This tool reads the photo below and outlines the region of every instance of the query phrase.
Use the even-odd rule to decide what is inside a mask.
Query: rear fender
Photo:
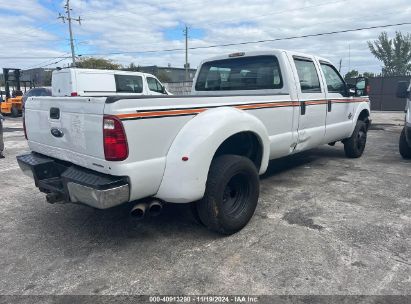
[[[166,167],[161,184],[156,197],[169,202],[180,203],[192,202],[202,198],[204,194],[209,168],[214,155],[218,148],[226,139],[235,134],[246,131],[252,132],[256,134],[262,146],[263,153],[259,173],[263,174],[268,166],[269,156],[269,139],[267,131],[262,122],[255,117],[242,110],[229,107],[222,107],[208,110],[196,116],[183,127],[173,142],[168,153],[166,160]],[[181,158],[187,157],[186,162]]]

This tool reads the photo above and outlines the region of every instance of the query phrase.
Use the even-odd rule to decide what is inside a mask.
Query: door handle
[[[332,108],[332,101],[330,100],[328,100],[328,112],[331,112]]]
[[[306,105],[305,101],[301,101],[301,115],[305,115],[306,113]]]

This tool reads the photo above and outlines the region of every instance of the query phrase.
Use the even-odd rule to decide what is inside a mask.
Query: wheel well
[[[361,111],[359,116],[358,119],[359,120],[363,121],[367,124],[367,128],[369,128],[370,123],[369,116],[370,115],[368,111],[368,110],[365,109]]]
[[[219,147],[214,155],[214,159],[215,158],[222,155],[229,154],[244,156],[250,159],[255,165],[258,170],[261,165],[262,156],[263,150],[261,143],[257,135],[252,132],[248,131],[246,132],[241,132],[233,135],[226,139]]]
[[[364,109],[365,110],[362,110],[358,118],[358,120],[366,121],[369,116],[369,114],[368,110]]]

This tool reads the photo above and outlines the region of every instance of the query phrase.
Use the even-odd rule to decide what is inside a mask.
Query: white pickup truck
[[[231,234],[243,228],[254,214],[259,195],[259,176],[266,171],[269,160],[282,157],[322,145],[343,141],[346,156],[353,158],[360,157],[364,151],[370,119],[370,108],[368,97],[352,97],[339,73],[328,60],[309,55],[283,50],[274,50],[268,52],[236,53],[203,61],[196,74],[191,95],[183,96],[34,97],[28,99],[25,110],[25,128],[31,153],[16,157],[21,169],[34,179],[36,186],[46,194],[49,202],[60,201],[85,204],[100,209],[108,208],[128,202],[136,202],[131,214],[141,217],[144,213],[157,214],[164,203],[195,203],[195,209],[201,222],[210,229],[225,234]]]

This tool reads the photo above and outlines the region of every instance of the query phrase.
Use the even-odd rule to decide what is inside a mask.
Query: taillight
[[[104,145],[105,159],[109,161],[120,161],[125,160],[128,156],[128,145],[126,135],[121,121],[117,117],[113,116],[104,116],[103,123],[103,137]]]
[[[23,110],[23,115],[22,113],[23,117],[23,127],[25,139],[28,140],[25,121],[25,117],[24,108]]]
[[[78,95],[78,93],[76,92],[71,92],[71,97],[79,96]]]

